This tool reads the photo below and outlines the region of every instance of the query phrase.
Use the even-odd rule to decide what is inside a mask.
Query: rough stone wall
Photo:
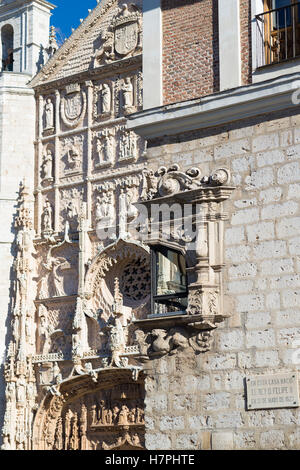
[[[218,0],[162,0],[163,24],[163,82],[164,104],[196,98],[210,94],[219,90],[218,48],[217,30],[218,26]]]
[[[293,341],[300,338],[300,278],[299,271],[300,249],[299,239],[300,227],[300,170],[299,161],[300,139],[300,114],[290,115],[286,113],[266,116],[214,129],[195,132],[160,142],[149,142],[149,164],[154,168],[162,164],[179,163],[181,167],[200,166],[204,175],[216,168],[226,167],[231,169],[236,189],[224,208],[231,214],[225,231],[226,267],[224,276],[225,312],[231,315],[214,333],[213,349],[194,358],[183,356],[167,357],[149,366],[149,376],[146,383],[147,449],[171,448],[188,449],[210,448],[247,449],[297,449],[300,444],[300,409],[294,408],[246,411],[245,379],[248,375],[294,371],[300,367],[292,362]]]

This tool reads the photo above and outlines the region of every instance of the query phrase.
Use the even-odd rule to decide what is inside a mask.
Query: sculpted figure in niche
[[[45,109],[45,130],[52,129],[54,128],[54,107],[52,102],[50,98],[48,98],[46,102]]]
[[[57,258],[51,257],[47,262],[43,264],[44,268],[48,271],[48,289],[53,297],[58,297],[66,295],[63,288],[63,278],[58,273],[58,271],[66,261],[64,258]]]
[[[123,108],[125,111],[132,107],[133,105],[133,86],[130,77],[126,77],[123,84],[122,88],[123,98]]]
[[[104,83],[102,86],[101,93],[101,114],[109,114],[111,111],[111,92],[110,88],[108,84]]]
[[[78,170],[80,166],[80,153],[77,147],[73,145],[68,151],[67,153],[67,157],[68,169],[74,170]]]
[[[120,148],[120,160],[125,160],[129,159],[136,158],[137,154],[137,142],[136,137],[133,133],[129,132],[126,132],[121,135]]]
[[[50,149],[48,149],[44,156],[42,166],[42,176],[43,180],[48,180],[52,179],[53,158],[53,155]]]
[[[111,133],[108,131],[103,131],[99,136],[97,139],[96,143],[98,159],[98,162],[96,163],[96,167],[98,166],[109,165],[113,163],[114,151],[113,139]]]
[[[42,228],[44,232],[48,231],[52,231],[52,223],[53,213],[51,205],[49,201],[47,200],[46,199],[45,203],[42,216],[43,222]]]
[[[127,406],[126,405],[122,405],[119,415],[118,425],[128,425],[128,418],[129,410]]]

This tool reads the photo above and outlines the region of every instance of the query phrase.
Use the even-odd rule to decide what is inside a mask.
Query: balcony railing
[[[256,15],[256,23],[257,67],[283,62],[300,56],[300,1],[287,6],[275,9]]]

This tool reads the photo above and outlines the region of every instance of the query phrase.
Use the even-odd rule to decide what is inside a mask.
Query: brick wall
[[[224,208],[230,215],[225,232],[226,268],[224,273],[225,311],[232,316],[220,325],[214,333],[214,344],[211,351],[195,356],[166,357],[152,367],[146,383],[146,414],[148,422],[146,441],[148,449],[210,449],[215,439],[223,439],[223,446],[238,449],[300,449],[300,408],[283,409],[246,410],[245,378],[249,375],[285,372],[299,370],[300,366],[292,361],[293,341],[300,339],[300,161],[300,115],[287,112],[267,115],[212,129],[192,132],[155,142],[148,142],[149,165],[154,169],[161,165],[179,163],[182,169],[199,165],[203,175],[210,174],[215,168],[231,168],[235,189]]]
[[[245,85],[252,83],[252,59],[251,36],[251,0],[240,0],[240,17],[241,39],[241,64],[242,80],[242,84]]]
[[[217,28],[218,24],[218,0],[162,0],[163,22],[163,78],[164,104],[187,100],[211,94],[219,89],[218,50]]]
[[[164,104],[168,104],[205,96],[219,91],[219,56],[218,33],[218,0],[162,0],[163,22],[163,82]],[[242,85],[251,83],[252,66],[251,59],[251,0],[240,0],[241,53],[242,75]]]

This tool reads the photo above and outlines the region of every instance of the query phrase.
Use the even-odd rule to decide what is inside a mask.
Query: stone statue
[[[109,114],[111,110],[111,92],[110,88],[108,84],[104,83],[102,86],[101,95],[101,113],[104,114]]]
[[[52,129],[54,128],[54,107],[52,102],[50,98],[48,98],[46,102],[45,109],[45,130]]]
[[[42,166],[42,174],[43,180],[47,180],[52,179],[53,158],[53,155],[50,149],[49,148],[44,156]]]
[[[123,84],[122,88],[123,96],[123,108],[125,111],[132,107],[133,105],[133,86],[130,77],[126,77]]]
[[[47,200],[46,199],[45,203],[42,216],[43,220],[43,225],[42,227],[43,231],[47,232],[48,231],[52,231],[52,223],[53,213],[51,205],[49,201]]]

